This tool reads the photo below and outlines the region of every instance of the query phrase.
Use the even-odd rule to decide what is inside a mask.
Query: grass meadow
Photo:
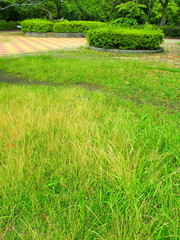
[[[178,90],[180,74],[177,69],[172,69],[158,64],[148,63],[121,58],[114,54],[102,53],[97,53],[82,49],[78,51],[65,51],[29,56],[0,58],[0,69],[12,75],[20,76],[25,79],[18,83],[0,81],[0,113],[1,139],[0,184],[1,188],[0,237],[4,240],[96,240],[178,240],[178,217],[179,213],[178,196],[179,137],[178,122],[179,117],[178,108]]]

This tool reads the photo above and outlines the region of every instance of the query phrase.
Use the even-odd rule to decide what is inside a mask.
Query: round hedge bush
[[[51,32],[53,31],[53,27],[54,23],[50,21],[41,19],[28,19],[26,20],[25,20],[21,22],[22,30],[24,32],[38,32],[40,33]]]
[[[55,23],[53,28],[53,32],[58,33],[88,33],[86,32],[90,29],[94,29],[97,28],[102,27],[106,24],[102,22],[84,21],[68,21],[64,20],[66,21],[60,22]]]
[[[87,38],[89,45],[95,47],[107,49],[138,50],[154,50],[159,48],[161,43],[163,42],[163,39],[164,35],[161,30],[156,30],[136,29],[114,28],[107,27],[107,28],[92,29],[88,31]]]

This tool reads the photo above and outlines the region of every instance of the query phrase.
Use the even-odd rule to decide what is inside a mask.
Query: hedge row
[[[180,26],[165,26],[160,28],[162,29],[162,30],[165,35],[165,37],[178,38],[180,38]]]
[[[86,33],[90,29],[99,28],[105,26],[106,26],[106,24],[101,22],[83,21],[68,21],[66,20],[62,22],[57,21],[56,23],[52,23],[51,21],[40,19],[28,19],[30,20],[25,20],[21,22],[22,30],[24,32],[40,32],[40,33],[52,31],[58,33]],[[165,26],[160,28],[162,29],[162,30],[165,36],[165,37],[169,37],[180,38],[180,26]],[[0,21],[0,30],[10,30],[17,29],[18,22],[14,22]]]
[[[106,24],[101,22],[85,21],[63,21],[65,22],[61,22],[55,23],[53,30],[54,32],[59,33],[88,33],[86,32],[90,29],[99,28],[97,27],[101,27]]]
[[[50,21],[39,19],[32,19],[28,20],[21,21],[22,31],[25,32],[37,32],[41,33],[46,32],[51,32],[53,31],[57,33],[87,33],[88,31],[87,38],[90,46],[109,49],[130,49],[135,50],[158,49],[163,40],[164,35],[160,29],[154,30],[150,28],[138,29],[131,29],[116,27],[101,22],[81,21],[69,21],[59,22],[53,23]]]
[[[137,29],[109,28],[102,28],[98,29],[93,29],[88,31],[87,38],[89,45],[95,47],[109,49],[128,49],[135,50],[158,49],[163,40],[164,35],[161,30],[147,30],[143,29],[137,30]]]
[[[89,29],[93,29],[99,27],[101,27],[106,24],[101,22],[81,21],[68,21],[52,23],[53,22],[45,20],[37,19],[31,19],[29,20],[25,20],[21,22],[22,30],[24,32],[40,32],[40,33],[44,32],[48,32],[65,33],[86,33]]]
[[[53,30],[54,23],[50,21],[41,19],[28,19],[26,20],[25,20],[21,22],[22,30],[24,32],[37,32],[41,33],[46,32],[52,32]]]
[[[0,30],[12,30],[17,29],[18,22],[14,22],[0,21]]]

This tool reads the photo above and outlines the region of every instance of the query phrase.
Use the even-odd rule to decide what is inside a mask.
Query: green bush
[[[101,27],[106,24],[102,22],[84,21],[66,21],[62,22],[58,22],[54,24],[53,31],[57,33],[88,33],[86,32],[90,29],[99,28],[97,27]]]
[[[165,35],[165,37],[180,38],[180,26],[165,26],[160,28],[162,29],[162,30]]]
[[[88,31],[87,38],[90,46],[98,47],[108,49],[127,49],[138,50],[143,49],[141,50],[152,49],[158,49],[163,40],[164,35],[160,29],[159,30],[155,30],[137,29],[120,28],[106,27],[108,28],[93,29]]]
[[[113,21],[112,20],[112,24],[114,24],[118,25],[122,27],[126,27],[133,26],[137,24],[137,20],[136,19],[124,18],[119,18],[117,19]]]
[[[54,23],[50,21],[41,19],[27,19],[29,20],[25,20],[21,22],[22,30],[24,32],[37,32],[41,33],[46,32],[52,32]]]
[[[14,22],[10,21],[11,22],[4,21],[0,21],[0,30],[12,30],[17,29],[18,22]]]

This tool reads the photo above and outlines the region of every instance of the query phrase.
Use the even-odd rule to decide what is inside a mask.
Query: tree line
[[[0,0],[0,20],[21,20],[29,18],[47,18],[53,21],[55,19],[81,20],[102,21],[106,22],[110,21],[129,22],[141,24],[148,22],[154,24],[161,24],[159,25],[171,24],[178,25],[180,22],[180,0],[130,0],[132,1],[124,0],[10,0]]]

